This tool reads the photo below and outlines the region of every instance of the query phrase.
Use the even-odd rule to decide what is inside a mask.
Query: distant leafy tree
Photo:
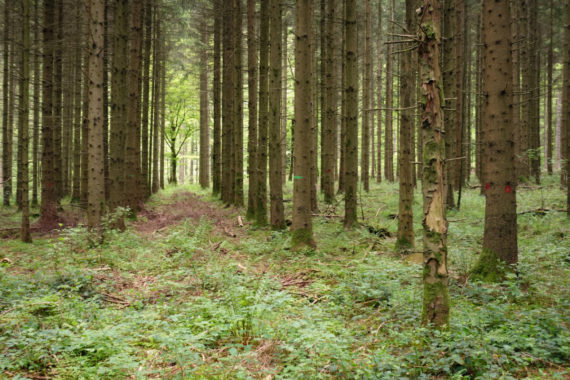
[[[169,149],[170,171],[169,183],[176,184],[177,180],[176,174],[177,172],[177,163],[182,149],[187,141],[197,129],[194,123],[189,124],[190,116],[190,112],[185,100],[178,100],[174,103],[170,103],[166,108],[167,116],[167,125],[165,131],[165,141]]]

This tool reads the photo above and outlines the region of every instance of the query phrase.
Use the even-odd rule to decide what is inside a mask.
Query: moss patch
[[[292,249],[293,251],[297,251],[307,247],[312,248],[316,247],[313,237],[312,230],[307,228],[295,229],[297,230],[292,231],[291,241]]]
[[[484,248],[478,261],[471,271],[472,278],[487,282],[499,282],[504,279],[506,270],[506,265],[500,260],[495,252],[489,249]]]
[[[412,249],[413,247],[413,241],[409,241],[407,238],[403,237],[396,239],[395,247],[395,251],[396,250],[400,252],[406,252]]]
[[[449,324],[449,317],[450,301],[448,288],[446,279],[442,279],[438,281],[430,283],[428,282],[424,282],[423,304],[422,313],[422,325],[432,324],[439,328],[443,328]]]

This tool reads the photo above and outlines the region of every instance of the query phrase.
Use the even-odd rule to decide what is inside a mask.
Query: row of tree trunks
[[[150,181],[148,168],[152,165],[158,169],[156,176],[159,186],[164,186],[164,120],[166,71],[160,68],[165,62],[164,36],[160,32],[158,16],[153,17],[160,9],[156,1],[104,0],[99,5],[103,40],[95,43],[97,51],[93,52],[90,12],[91,1],[67,2],[63,0],[23,0],[4,4],[5,32],[3,36],[3,95],[2,135],[3,139],[2,175],[3,203],[10,204],[12,189],[16,189],[16,203],[23,212],[22,238],[29,241],[29,192],[34,207],[40,200],[38,189],[41,185],[40,228],[55,228],[59,222],[58,211],[62,199],[67,196],[84,208],[89,208],[88,196],[92,193],[90,177],[100,169],[89,164],[90,150],[101,142],[103,179],[105,192],[99,216],[92,220],[100,221],[108,205],[113,209],[120,206],[137,210],[148,195],[146,183]],[[150,93],[153,97],[152,107],[156,110],[151,124],[155,130],[151,137],[157,137],[150,155],[148,140]],[[103,92],[97,99],[102,101],[101,112],[93,115],[92,86],[100,86]],[[93,85],[90,55],[95,53],[104,61],[94,70],[103,77]],[[102,127],[102,138],[90,139],[90,121]],[[156,56],[155,75],[150,75],[150,58]],[[19,147],[15,153],[13,142],[17,134]],[[109,172],[108,159],[113,159],[112,177]],[[111,134],[108,127],[109,107],[111,107]],[[108,56],[113,56],[113,67],[108,67]],[[111,68],[113,72],[111,87],[108,82]],[[15,181],[12,162],[17,163]],[[142,127],[141,112],[146,125]],[[112,193],[106,184],[114,187]],[[154,88],[150,91],[151,80]],[[109,94],[113,97],[110,105]]]

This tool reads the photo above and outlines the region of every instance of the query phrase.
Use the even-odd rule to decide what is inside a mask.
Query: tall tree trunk
[[[326,92],[323,95],[324,102],[322,106],[324,111],[324,118],[322,121],[322,149],[321,180],[325,203],[333,203],[335,197],[334,190],[335,171],[336,129],[337,85],[334,81],[335,77],[334,72],[335,51],[334,48],[334,29],[337,10],[333,0],[329,0],[326,9],[326,15],[322,15],[325,19],[325,30],[321,31],[324,35],[325,46],[321,48],[324,53],[323,62],[324,75],[323,76],[324,84],[322,88]]]
[[[269,145],[270,195],[271,205],[270,222],[273,229],[281,229],[285,227],[284,209],[283,200],[283,189],[281,167],[281,149],[282,151],[280,120],[281,116],[281,47],[282,41],[281,36],[282,26],[282,7],[281,0],[271,0],[270,9],[270,42],[271,50],[270,55],[269,98],[269,122],[270,138]]]
[[[32,158],[32,206],[34,207],[38,205],[38,192],[39,170],[39,154],[40,122],[40,117],[41,105],[40,101],[41,81],[41,38],[39,22],[36,22],[34,28],[34,43],[36,46],[33,56],[34,81],[33,85],[34,91],[33,100],[34,106],[33,117]],[[39,0],[34,0],[34,20],[40,20],[39,5]]]
[[[132,213],[140,210],[144,202],[145,198],[141,196],[142,180],[140,176],[141,170],[140,158],[141,158],[140,142],[141,138],[141,101],[142,55],[143,33],[143,2],[140,0],[132,0],[129,6],[131,15],[129,29],[129,46],[128,69],[127,76],[128,82],[127,123],[125,145],[125,205],[131,209]]]
[[[160,166],[159,181],[160,189],[165,189],[165,137],[166,115],[166,74],[167,52],[164,39],[160,39],[161,49],[160,63],[161,67],[159,80],[160,82],[160,97],[159,118],[160,116],[159,125],[159,146],[160,154],[159,158]]]
[[[512,61],[513,104],[513,126],[515,146],[515,165],[520,168],[520,160],[516,158],[521,155],[521,129],[522,125],[521,120],[521,103],[523,98],[521,95],[521,84],[520,80],[521,64],[521,52],[524,48],[521,41],[519,41],[520,35],[519,29],[518,15],[519,5],[517,0],[510,0],[511,12],[511,34],[513,43],[512,52]],[[478,70],[482,71],[482,66]]]
[[[419,106],[421,98],[421,80],[422,82],[421,74],[418,68],[416,75],[416,115],[416,122],[417,126],[416,130],[417,136],[417,156],[420,163],[416,164],[416,168],[417,176],[418,180],[422,181],[423,171],[423,165],[421,162],[423,155],[423,139],[422,124],[421,122],[423,117]],[[416,50],[415,63],[419,69],[420,58],[419,54]]]
[[[143,18],[144,30],[142,61],[143,66],[142,73],[142,107],[141,130],[141,178],[142,182],[140,190],[142,199],[146,199],[150,195],[148,184],[150,175],[149,166],[149,122],[150,88],[151,77],[150,76],[152,40],[152,0],[145,0],[144,7],[144,14]]]
[[[152,103],[152,120],[151,124],[152,136],[152,152],[151,156],[152,168],[151,191],[153,194],[158,192],[160,188],[159,161],[160,156],[159,152],[160,120],[160,100],[161,84],[160,77],[162,68],[161,65],[161,47],[160,39],[162,38],[160,21],[159,19],[158,10],[155,3],[155,8],[153,12],[154,18],[153,60],[153,71],[152,78],[153,88],[152,92],[153,96]]]
[[[393,148],[393,77],[393,45],[389,44],[387,47],[386,56],[386,92],[385,105],[386,109],[385,116],[385,137],[384,160],[384,171],[386,180],[390,182],[394,181],[393,157],[394,153]],[[392,35],[394,34],[394,0],[391,0],[391,7],[390,9],[391,21],[389,30]]]
[[[297,249],[305,247],[314,247],[312,227],[311,202],[310,161],[312,117],[312,98],[313,100],[311,53],[313,16],[312,11],[312,0],[297,0],[296,5],[296,29],[295,34],[296,38],[295,51],[295,119],[297,123],[295,129],[295,149],[297,156],[295,163],[295,173],[293,197],[292,248]]]
[[[30,16],[31,0],[23,0],[22,5],[22,37],[20,87],[19,129],[19,148],[22,167],[21,196],[21,207],[22,211],[21,224],[21,240],[29,244],[32,240],[30,230],[29,190],[29,180],[28,176],[29,170],[29,110],[30,63],[30,49],[31,45],[30,30]]]
[[[319,130],[318,125],[318,107],[319,101],[318,80],[315,74],[312,81],[314,98],[313,103],[315,107],[313,114],[312,141],[311,160],[311,208],[313,212],[318,212],[318,180],[319,176],[318,165],[318,151],[319,153],[318,134]],[[318,60],[316,52],[317,40],[317,34],[313,33],[314,44],[312,44],[313,50],[311,54],[313,58],[311,63],[313,66],[313,72],[316,72],[318,65]],[[312,12],[314,15],[314,8]],[[321,111],[322,109],[322,103],[321,105]]]
[[[213,66],[213,140],[212,163],[212,180],[213,186],[212,190],[214,195],[221,194],[221,170],[221,145],[222,141],[221,130],[221,42],[222,12],[222,4],[221,0],[213,0],[214,4],[214,50],[213,57],[214,61]]]
[[[382,57],[383,48],[382,41],[383,32],[382,27],[383,9],[382,0],[378,0],[378,27],[376,35],[377,35],[377,93],[377,134],[377,156],[376,183],[382,183],[382,105],[382,84],[383,80]]]
[[[61,121],[62,129],[61,172],[62,180],[61,197],[69,196],[69,171],[70,159],[69,142],[72,129],[70,112],[72,111],[73,101],[71,89],[71,84],[74,80],[73,73],[73,68],[70,61],[70,49],[66,46],[62,51],[62,114]],[[61,43],[67,45],[69,36],[66,29],[66,33],[62,37]],[[65,12],[63,20],[61,22],[68,26],[69,23],[67,12]]]
[[[546,121],[546,132],[545,130],[546,137],[544,142],[545,144],[545,156],[548,175],[553,175],[553,156],[552,152],[553,146],[553,135],[552,130],[553,116],[552,118],[553,110],[553,60],[554,62],[553,53],[554,40],[553,25],[553,20],[554,4],[553,0],[550,0],[549,5],[549,41],[547,63],[547,80]]]
[[[128,90],[127,76],[128,66],[128,54],[129,10],[128,0],[115,0],[113,58],[112,68],[111,99],[111,132],[110,155],[110,193],[109,206],[111,212],[115,212],[119,206],[125,206],[125,155],[126,139],[125,126],[127,122]],[[117,218],[116,228],[124,229],[124,220],[121,218]]]
[[[326,159],[325,155],[327,151],[324,146],[325,142],[324,134],[326,121],[327,99],[326,100],[327,92],[327,77],[326,79],[327,71],[327,52],[326,29],[327,21],[326,10],[327,0],[321,0],[320,5],[320,18],[319,22],[320,26],[319,30],[320,58],[320,76],[319,89],[314,91],[317,92],[318,100],[315,104],[320,104],[320,108],[318,112],[315,109],[315,113],[320,114],[320,160],[321,164],[320,179],[320,188],[321,192],[324,191],[324,169]]]
[[[475,172],[480,184],[484,183],[483,179],[482,162],[482,151],[483,147],[482,140],[482,89],[483,77],[482,73],[483,65],[483,60],[482,33],[483,29],[482,16],[482,9],[480,9],[477,21],[477,45],[476,52],[477,56],[476,69],[476,94],[475,135],[476,139],[475,146],[476,151],[475,154]],[[517,137],[515,148],[520,145]],[[520,123],[520,117],[519,120],[514,120],[515,123]],[[519,54],[517,50],[517,58]],[[481,185],[481,190],[484,188]]]
[[[413,55],[410,44],[406,44],[401,55],[401,62],[402,66],[400,82],[400,95],[402,112],[400,110],[399,165],[399,199],[398,232],[396,245],[397,249],[403,250],[407,250],[414,247],[413,212],[412,208],[413,204],[413,191],[414,193],[412,154],[414,146],[411,137],[414,133],[414,104],[415,87],[413,59]],[[407,30],[414,30],[415,4],[414,0],[406,0],[406,13],[405,17]]]
[[[110,161],[109,156],[109,135],[110,131],[109,122],[109,105],[110,99],[109,95],[110,87],[109,79],[110,65],[109,55],[111,50],[111,42],[109,38],[110,21],[109,0],[104,0],[104,21],[103,72],[103,152],[104,177],[105,195],[105,201],[107,202],[110,198],[110,169],[109,165]]]
[[[54,31],[55,23],[55,6],[56,0],[44,0],[43,39],[43,63],[42,68],[43,72],[42,107],[43,120],[42,127],[42,148],[41,204],[39,224],[48,228],[55,228],[58,222],[57,205],[57,194],[55,184],[54,166],[56,165],[54,154],[54,129],[55,127],[53,115],[53,87],[55,35]]]
[[[62,184],[62,196],[66,196],[70,195],[71,185],[72,144],[73,124],[73,115],[74,85],[77,81],[75,74],[73,58],[73,51],[69,46],[71,42],[73,31],[70,27],[73,23],[80,24],[80,20],[74,20],[75,13],[66,10],[61,21],[67,27],[63,33],[61,42],[64,46],[62,49],[62,66],[63,70],[62,79],[63,83],[62,94],[63,98],[62,107]]]
[[[243,149],[243,88],[242,55],[242,0],[235,0],[234,18],[235,26],[234,47],[235,57],[234,61],[235,73],[234,94],[235,92],[234,107],[234,136],[233,140],[234,150],[234,191],[235,193],[234,204],[239,207],[244,206],[244,197],[243,162],[244,158]],[[281,87],[279,87],[279,90],[281,94]],[[281,22],[278,27],[281,28]]]
[[[463,52],[465,59],[465,65],[464,80],[465,90],[463,94],[464,103],[463,122],[463,142],[462,146],[464,151],[463,155],[465,158],[463,162],[461,184],[464,186],[469,183],[471,170],[471,118],[472,64],[472,56],[471,52],[472,44],[472,38],[470,30],[469,15],[469,6],[468,2],[464,0],[463,3],[463,27],[465,43],[463,45]],[[460,206],[460,198],[458,198],[458,209]],[[461,196],[461,189],[459,194]]]
[[[521,111],[519,139],[519,148],[517,156],[519,165],[517,169],[517,177],[526,181],[530,175],[530,163],[529,159],[530,139],[529,133],[530,127],[530,122],[528,113],[530,109],[530,95],[531,91],[530,84],[530,55],[528,49],[529,45],[528,18],[528,5],[530,0],[521,0],[518,4],[519,24],[519,41],[521,41],[519,45],[519,61],[521,72],[521,77],[522,81],[520,85],[521,101]]]
[[[57,196],[59,201],[64,194],[63,187],[63,167],[62,150],[63,146],[62,141],[62,127],[63,119],[62,115],[63,103],[63,56],[64,52],[63,29],[64,22],[63,17],[63,0],[56,0],[56,42],[54,54],[54,101],[53,105],[54,125],[54,158],[55,162],[54,171],[54,182],[56,189]]]
[[[565,45],[563,71],[563,80],[562,120],[563,118],[562,125],[565,130],[564,132],[565,138],[565,144],[562,144],[562,149],[565,149],[566,156],[565,172],[566,176],[567,196],[567,213],[570,217],[570,181],[568,181],[568,174],[570,171],[570,163],[568,159],[570,156],[570,4],[566,3],[564,33]]]
[[[4,9],[4,30],[3,43],[4,47],[3,72],[3,104],[2,123],[3,127],[2,132],[2,176],[3,198],[3,203],[6,207],[10,205],[10,198],[12,194],[12,151],[13,135],[11,131],[11,127],[9,122],[10,104],[9,100],[10,96],[8,89],[10,88],[10,47],[11,43],[10,39],[11,21],[10,6],[5,2]]]
[[[171,142],[169,145],[170,151],[170,169],[169,180],[168,180],[170,184],[178,184],[177,180],[176,165],[178,159],[176,149],[176,141],[177,141],[175,133],[176,133],[176,127],[173,125],[171,125],[171,129],[172,133]]]
[[[71,199],[72,203],[79,203],[81,196],[81,135],[82,117],[81,113],[82,97],[82,91],[83,73],[81,69],[82,50],[78,48],[74,50],[74,61],[73,65],[75,71],[73,89],[74,106],[73,119],[73,159]],[[83,29],[89,21],[83,19],[82,15],[85,8],[78,5],[76,8],[76,22],[77,26],[74,32],[74,42],[77,47],[82,46]]]
[[[89,147],[88,133],[89,113],[89,101],[90,81],[89,74],[90,70],[89,66],[90,62],[89,57],[89,49],[86,42],[90,40],[90,20],[86,18],[83,24],[83,40],[85,44],[83,51],[83,62],[84,62],[82,83],[83,81],[82,94],[82,101],[81,138],[80,179],[80,204],[82,208],[87,209],[88,205],[88,191],[89,171],[88,173]],[[90,11],[90,1],[85,2],[86,8],[86,14],[88,15]]]
[[[255,210],[257,224],[264,225],[267,223],[267,177],[268,131],[269,109],[268,95],[269,89],[269,1],[262,1],[260,5],[260,42],[259,79],[259,124],[257,151],[257,166],[258,170],[257,175],[257,197]]]
[[[352,228],[357,221],[357,194],[358,168],[358,96],[357,88],[358,84],[358,72],[357,49],[358,42],[357,21],[357,9],[356,0],[345,0],[346,55],[345,54],[346,66],[346,86],[344,90],[347,98],[346,119],[345,178],[345,209],[344,228]]]
[[[287,129],[288,113],[287,109],[288,77],[287,73],[288,67],[288,26],[287,9],[285,8],[283,12],[282,21],[282,75],[281,102],[282,109],[281,116],[281,137],[283,146],[282,149],[282,182],[284,186],[286,183],[287,149]]]
[[[462,174],[465,162],[464,155],[463,132],[464,124],[463,126],[464,118],[463,114],[464,108],[464,75],[465,59],[463,54],[464,44],[463,22],[464,16],[464,9],[466,0],[457,0],[455,11],[455,67],[456,86],[455,117],[455,126],[454,130],[455,134],[452,138],[453,144],[456,147],[455,152],[455,156],[448,155],[448,157],[455,158],[455,161],[448,161],[448,165],[452,165],[453,173],[451,178],[454,189],[458,190],[462,185]]]
[[[235,100],[235,63],[234,40],[235,36],[234,25],[234,0],[223,1],[223,84],[222,129],[222,201],[228,204],[233,204],[235,200],[235,169],[233,151],[234,126],[235,122],[235,110],[234,106]]]
[[[257,182],[257,144],[258,126],[257,122],[258,118],[257,96],[258,86],[258,55],[257,51],[258,47],[256,32],[256,17],[255,12],[256,0],[248,0],[247,5],[247,33],[248,55],[248,151],[248,178],[249,182],[248,191],[248,199],[247,218],[251,220],[255,219],[255,214]]]
[[[104,161],[103,146],[103,121],[104,109],[103,92],[104,82],[103,73],[105,69],[104,54],[104,41],[105,5],[103,0],[89,0],[90,15],[88,15],[89,35],[88,45],[89,55],[89,95],[90,111],[88,117],[88,136],[86,136],[90,142],[89,147],[89,157],[88,161],[90,178],[88,182],[89,186],[88,197],[88,227],[96,230],[101,227],[101,216],[104,211],[105,193]]]
[[[365,6],[364,35],[364,46],[362,100],[363,104],[362,117],[362,136],[361,155],[362,159],[361,164],[361,180],[364,191],[369,191],[370,161],[370,135],[371,95],[372,92],[370,87],[372,79],[371,76],[372,52],[371,41],[371,15],[370,0],[366,0],[364,6]]]
[[[535,179],[536,183],[540,183],[540,154],[539,150],[540,144],[539,131],[540,127],[539,118],[539,79],[540,66],[538,60],[538,28],[537,17],[538,9],[537,0],[528,0],[528,36],[527,41],[528,45],[529,85],[528,91],[529,101],[527,108],[527,117],[529,124],[529,161],[531,174]]]
[[[418,17],[420,21],[418,33],[419,41],[418,53],[420,58],[420,68],[422,95],[421,100],[423,147],[423,174],[422,178],[423,206],[423,217],[424,265],[423,278],[424,286],[422,320],[422,324],[432,324],[439,328],[449,323],[449,303],[447,257],[447,229],[448,225],[446,216],[444,180],[445,142],[443,134],[442,106],[444,101],[440,96],[442,92],[440,65],[439,61],[440,51],[439,45],[441,37],[438,26],[441,19],[440,4],[438,0],[422,0],[422,6],[419,11]]]
[[[200,147],[199,182],[202,188],[208,188],[210,184],[210,135],[209,112],[208,72],[208,52],[209,44],[208,25],[206,21],[203,21],[201,27],[201,58],[200,71]]]
[[[478,277],[493,281],[502,279],[500,261],[511,265],[517,263],[517,225],[516,202],[516,176],[514,164],[514,141],[512,118],[513,93],[512,88],[512,72],[504,68],[512,65],[511,56],[510,10],[508,0],[484,0],[483,7],[485,68],[484,73],[484,115],[483,126],[484,130],[485,158],[484,170],[486,203],[483,251],[473,272]]]
[[[456,53],[455,49],[456,43],[456,23],[455,19],[456,11],[456,0],[443,0],[444,7],[443,18],[443,43],[442,48],[443,92],[445,97],[443,105],[444,109],[443,120],[446,155],[451,158],[457,157],[456,134],[456,104],[458,96],[456,83],[460,80],[456,72],[457,68],[456,63]],[[453,189],[455,161],[450,161],[445,168],[445,197],[447,209],[455,207],[454,193]]]
[[[340,91],[341,89],[341,101],[340,124],[340,152],[339,175],[338,193],[344,193],[345,187],[346,157],[346,115],[347,101],[345,89],[346,87],[346,62],[345,58],[346,54],[346,40],[345,25],[344,21],[346,12],[345,13],[346,1],[341,0],[342,9],[340,17],[343,21],[340,25],[340,46],[341,76]]]
[[[184,144],[182,148],[182,154],[180,158],[179,169],[179,183],[183,185],[184,184],[186,180],[185,176],[186,170],[186,159],[185,157],[187,153],[187,144]]]

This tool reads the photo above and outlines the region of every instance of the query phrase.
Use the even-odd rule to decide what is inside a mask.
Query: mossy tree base
[[[316,244],[313,238],[313,234],[311,229],[306,228],[296,229],[296,230],[292,231],[291,238],[291,249],[294,251],[298,251],[304,248],[315,248]]]
[[[484,248],[478,261],[470,273],[472,278],[486,282],[501,282],[505,277],[507,265],[499,259],[497,253],[487,248]]]
[[[395,246],[395,250],[401,253],[405,253],[411,251],[414,247],[414,246],[413,242],[409,240],[405,237],[401,237],[396,240]]]
[[[442,278],[441,281],[431,283],[427,282],[424,283],[423,305],[422,312],[422,325],[432,324],[439,328],[446,328],[449,321],[450,301],[447,283],[447,278]]]

